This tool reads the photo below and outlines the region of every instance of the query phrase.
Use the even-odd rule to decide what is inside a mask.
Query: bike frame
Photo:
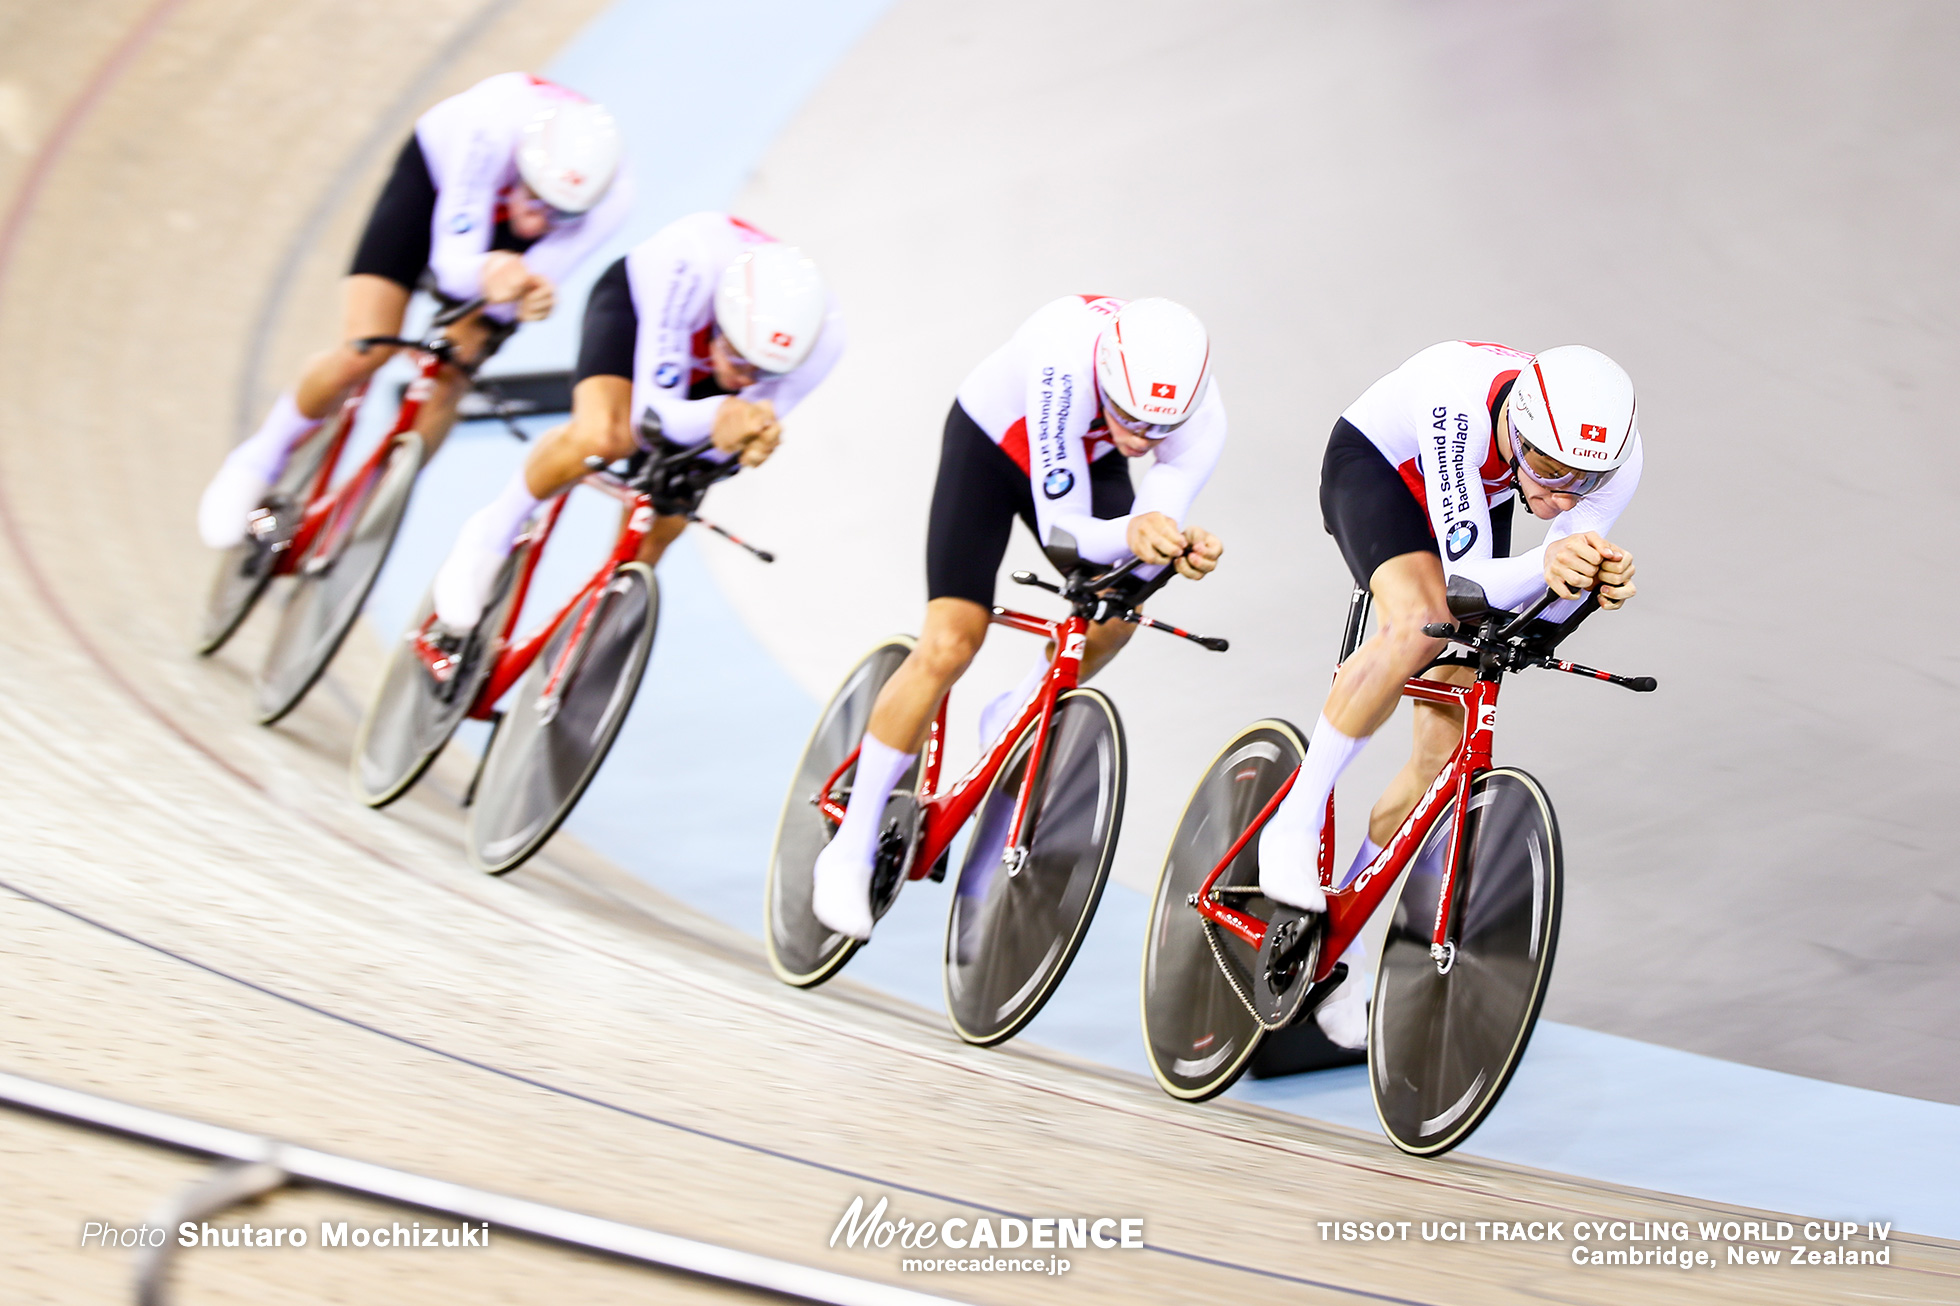
[[[1431,954],[1445,972],[1454,961],[1454,947],[1449,935],[1461,846],[1474,779],[1489,768],[1499,681],[1482,678],[1466,686],[1417,676],[1404,683],[1402,697],[1465,710],[1464,730],[1456,749],[1388,843],[1348,885],[1338,890],[1333,887],[1334,804],[1331,794],[1318,848],[1320,883],[1327,897],[1326,932],[1312,982],[1324,981],[1446,811],[1455,813],[1432,938]],[[1199,890],[1192,905],[1197,912],[1258,950],[1269,928],[1264,922],[1228,907],[1213,894],[1217,881],[1268,821],[1299,778],[1297,767],[1225,853]],[[1256,893],[1254,888],[1229,886],[1223,892]]]
[[[621,565],[636,558],[655,518],[650,494],[632,488],[610,472],[600,471],[587,474],[580,483],[620,501],[626,508],[612,552],[554,616],[521,640],[513,637],[536,569],[572,490],[556,495],[547,511],[515,544],[521,552],[514,599],[496,637],[496,651],[490,676],[468,712],[473,719],[491,719],[495,703],[528,671],[551,636],[568,618],[577,621],[547,679],[542,695],[550,700],[565,682],[583,635],[597,608],[597,597]],[[415,641],[416,653],[438,678],[447,670],[448,657],[426,640],[435,618],[431,615]]]
[[[918,793],[920,824],[906,878],[924,879],[977,808],[1024,732],[1033,724],[1037,729],[1001,855],[1011,874],[1017,872],[1026,853],[1027,817],[1035,788],[1042,775],[1056,706],[1062,694],[1078,685],[1089,625],[1087,618],[1077,614],[1055,621],[995,606],[990,623],[1048,638],[1057,649],[1040,690],[977,763],[942,794],[938,790],[946,732],[947,698],[942,698],[930,728]],[[859,750],[854,750],[827,780],[818,806],[826,818],[841,825],[847,808],[830,797],[843,775],[856,763]]]
[[[423,407],[433,393],[442,358],[425,352],[418,375],[408,386],[394,425],[359,468],[341,486],[329,488],[369,386],[365,381],[343,401],[336,420],[338,424],[309,486],[301,519],[289,544],[276,561],[274,575],[289,575],[300,569],[300,559],[335,554],[351,527],[353,514],[342,510],[358,501],[400,439],[413,428]]]

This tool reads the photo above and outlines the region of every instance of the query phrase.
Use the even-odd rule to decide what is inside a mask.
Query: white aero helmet
[[[542,202],[563,215],[579,215],[589,210],[603,198],[618,171],[622,150],[618,129],[611,114],[598,104],[565,95],[541,106],[523,126],[515,158],[521,179]]]
[[[750,247],[720,274],[713,303],[716,323],[734,350],[758,369],[775,375],[790,372],[804,362],[814,347],[823,327],[829,301],[815,264],[797,248],[776,242]]]
[[[1209,347],[1207,331],[1197,317],[1183,306],[1164,298],[1143,298],[1126,303],[1102,334],[1097,344],[1096,371],[1103,397],[1135,423],[1122,423],[1136,433],[1158,437],[1181,425],[1195,410],[1204,395],[1209,377]]]
[[[1569,474],[1548,476],[1514,450],[1514,466],[1546,490],[1582,496],[1601,485],[1630,458],[1636,431],[1636,411],[1633,385],[1625,370],[1603,353],[1582,345],[1564,345],[1540,352],[1521,370],[1509,400],[1509,419],[1515,436],[1533,451],[1569,470]]]

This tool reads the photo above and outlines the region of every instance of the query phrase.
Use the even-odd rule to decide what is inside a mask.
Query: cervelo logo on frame
[[[1155,382],[1150,384],[1150,397],[1155,398],[1172,399],[1176,398],[1176,385],[1172,383]]]
[[[1607,441],[1607,432],[1605,427],[1597,425],[1582,424],[1580,428],[1580,440],[1602,443]]]

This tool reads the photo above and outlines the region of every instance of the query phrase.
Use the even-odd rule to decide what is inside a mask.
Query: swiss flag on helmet
[[[1604,443],[1607,439],[1607,432],[1605,427],[1597,425],[1582,424],[1580,428],[1580,440],[1585,441]]]
[[[792,334],[781,331],[775,331],[770,338],[772,344],[782,348],[789,348],[793,342]],[[1603,433],[1599,438],[1603,439]]]
[[[1174,383],[1167,383],[1157,382],[1150,385],[1150,398],[1172,399],[1176,398],[1176,387]]]

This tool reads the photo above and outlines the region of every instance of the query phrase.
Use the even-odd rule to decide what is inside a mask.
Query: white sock
[[[850,864],[870,863],[875,853],[886,803],[899,780],[916,759],[917,754],[904,754],[867,733],[862,742],[845,819],[830,845]]]
[[[1300,773],[1287,797],[1268,824],[1267,829],[1282,828],[1310,841],[1316,841],[1324,822],[1327,801],[1343,771],[1368,743],[1369,736],[1358,738],[1348,736],[1333,727],[1324,714],[1318,718]]]
[[[467,540],[473,547],[503,555],[508,554],[521,528],[541,501],[529,491],[525,468],[519,467],[494,500],[470,516],[458,538]]]
[[[293,447],[320,425],[323,419],[309,418],[298,411],[293,391],[280,393],[258,430],[228,455],[227,464],[241,472],[248,471],[264,483],[271,484],[283,472]]]
[[[1037,693],[1050,667],[1050,661],[1044,657],[1038,659],[1015,687],[998,695],[985,706],[980,717],[980,746],[984,750],[992,746],[1000,732]]]
[[[1362,843],[1345,875],[1336,881],[1336,888],[1344,888],[1359,875],[1381,850],[1365,833]]]

